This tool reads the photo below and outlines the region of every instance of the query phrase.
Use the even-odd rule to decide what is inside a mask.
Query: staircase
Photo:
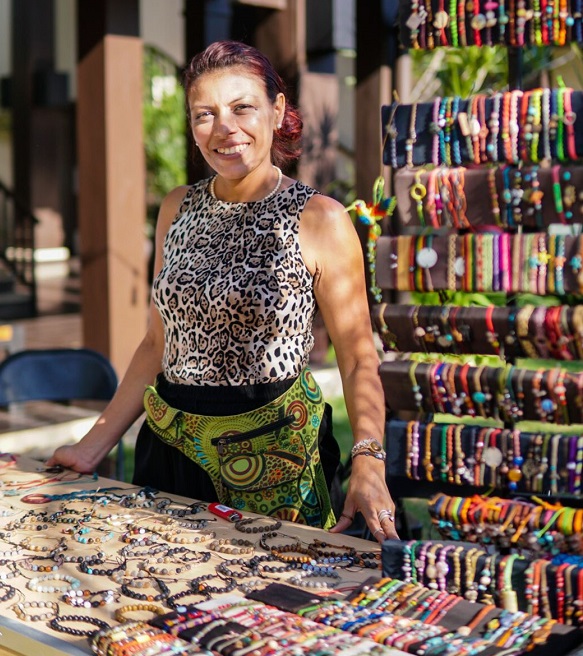
[[[35,271],[35,259],[34,228],[38,220],[30,211],[19,204],[11,190],[0,181],[0,321],[6,321],[33,317],[37,315],[37,285]]]

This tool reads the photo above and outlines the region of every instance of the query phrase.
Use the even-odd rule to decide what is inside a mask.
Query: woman
[[[148,329],[115,396],[89,433],[76,445],[59,448],[48,462],[84,472],[92,472],[146,407],[148,417],[137,437],[135,483],[205,501],[225,500],[240,508],[275,515],[341,532],[349,527],[357,510],[361,512],[375,538],[395,537],[394,506],[385,482],[384,454],[380,445],[384,429],[384,401],[366,297],[361,246],[350,219],[341,204],[282,174],[280,167],[300,156],[301,119],[286,99],[283,81],[260,51],[237,42],[215,42],[191,61],[184,78],[190,124],[196,146],[215,174],[212,178],[172,191],[162,203],[157,224],[155,274]],[[352,473],[342,514],[335,526],[328,491],[339,457],[320,391],[306,367],[313,342],[311,327],[317,304],[334,346],[355,441]]]

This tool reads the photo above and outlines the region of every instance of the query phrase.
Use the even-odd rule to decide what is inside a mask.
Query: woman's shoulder
[[[181,185],[171,190],[165,197],[162,202],[160,207],[159,220],[166,222],[171,223],[176,219],[178,215],[182,214],[195,195],[208,184],[208,180],[202,180],[190,185]]]
[[[302,214],[302,221],[307,223],[316,222],[320,226],[330,226],[339,222],[344,223],[347,219],[350,220],[349,216],[344,206],[339,202],[333,198],[315,190],[315,192],[309,199]]]

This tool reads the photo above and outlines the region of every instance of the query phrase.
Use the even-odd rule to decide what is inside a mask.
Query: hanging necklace
[[[257,201],[252,202],[262,202],[266,201],[274,196],[279,190],[281,186],[283,178],[283,174],[280,168],[276,166],[272,166],[277,172],[278,177],[277,182],[273,190],[270,192],[263,198]],[[208,190],[211,196],[215,200],[219,200],[215,193],[215,183],[217,176],[217,174],[211,178],[209,185]]]

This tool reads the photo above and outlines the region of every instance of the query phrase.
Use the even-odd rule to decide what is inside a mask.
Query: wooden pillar
[[[390,65],[393,56],[382,0],[368,0],[364,2],[358,2],[356,10],[356,49],[357,53],[356,72],[357,72],[355,141],[356,145],[355,165],[356,171],[356,193],[358,198],[371,200],[373,184],[376,178],[382,173],[387,177],[387,167],[381,167],[382,137],[380,111],[382,104],[389,104],[392,100],[393,77]]]
[[[124,374],[130,360],[146,329],[148,296],[146,267],[145,200],[145,171],[142,126],[142,45],[139,35],[139,0],[102,0],[95,2],[80,0],[78,4],[78,23],[79,45],[77,127],[79,174],[79,226],[82,290],[83,343],[109,357],[120,376]]]

